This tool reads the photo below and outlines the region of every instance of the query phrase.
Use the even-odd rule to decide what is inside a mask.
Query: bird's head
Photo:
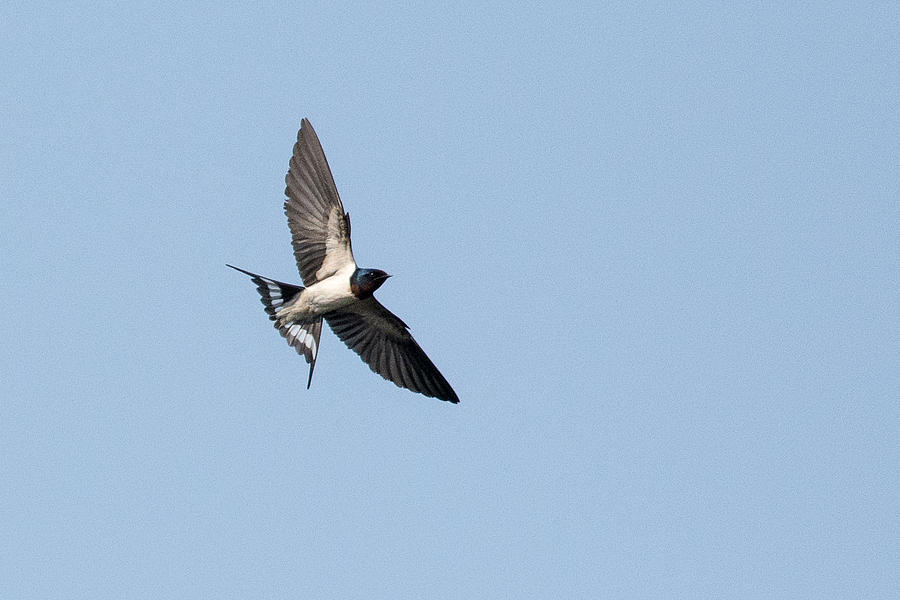
[[[357,268],[351,278],[350,282],[351,290],[355,296],[362,299],[370,296],[391,276],[382,270],[374,269],[363,269]]]

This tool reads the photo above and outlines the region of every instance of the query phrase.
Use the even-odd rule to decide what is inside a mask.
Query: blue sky
[[[0,598],[887,598],[900,594],[900,410],[900,297],[900,10],[886,5],[577,5],[461,4],[453,8],[310,5],[223,8],[217,5],[135,7],[108,3],[0,8],[0,194],[0,335]],[[298,281],[282,206],[284,173],[302,116],[310,117],[324,145],[353,228],[356,260],[396,275],[376,295],[404,320],[462,398],[458,407],[410,393],[381,380],[326,329],[311,390],[306,390],[306,365],[273,330],[248,279],[224,267],[226,261],[281,280]]]

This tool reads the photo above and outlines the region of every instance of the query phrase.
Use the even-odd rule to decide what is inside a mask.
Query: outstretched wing
[[[459,399],[449,384],[410,334],[405,323],[380,304],[374,297],[366,299],[325,315],[325,319],[338,337],[367,363],[372,370],[398,386],[432,397],[458,404]]]
[[[292,235],[292,243],[296,261],[302,278],[307,287],[330,276],[348,264],[356,265],[351,248],[349,215],[345,213],[326,158],[318,138],[310,122],[303,118],[286,177],[285,210]]]

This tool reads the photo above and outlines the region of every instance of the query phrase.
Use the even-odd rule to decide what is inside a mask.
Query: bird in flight
[[[351,249],[349,214],[345,212],[320,142],[310,122],[303,118],[286,177],[285,208],[295,257],[304,286],[282,283],[230,265],[226,265],[249,276],[256,285],[267,314],[283,337],[310,364],[307,388],[310,386],[318,351],[323,319],[328,322],[334,333],[376,373],[400,387],[453,403],[459,403],[456,393],[411,335],[406,324],[377,301],[372,294],[391,276],[380,269],[358,268]]]

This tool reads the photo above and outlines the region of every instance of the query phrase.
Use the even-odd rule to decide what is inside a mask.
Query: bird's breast
[[[313,318],[343,307],[357,301],[350,288],[349,277],[344,274],[337,274],[304,289],[297,300],[277,313],[280,318],[298,320]]]

